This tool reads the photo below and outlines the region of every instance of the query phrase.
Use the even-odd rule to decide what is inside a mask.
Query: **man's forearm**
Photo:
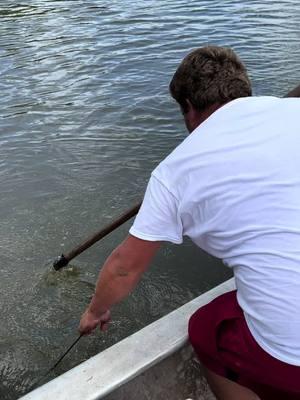
[[[99,316],[109,309],[115,304],[119,303],[124,298],[132,291],[140,279],[141,276],[144,271],[144,268],[137,268],[122,257],[117,248],[108,258],[105,263],[97,281],[95,293],[89,306],[89,311],[93,313],[94,315]]]
[[[119,302],[129,294],[134,288],[149,265],[153,257],[160,246],[160,242],[151,242],[139,239],[129,235],[113,252],[106,261],[99,276],[96,286],[96,290],[88,309],[93,315],[98,317],[115,304]]]
[[[101,330],[105,330],[110,320],[110,313],[109,309],[114,305],[119,302],[132,291],[140,279],[143,273],[148,267],[153,257],[160,246],[160,242],[143,240],[135,237],[129,234],[127,238],[121,243],[107,259],[100,273],[96,286],[95,293],[89,306],[83,314],[81,318],[79,329],[81,334],[87,334],[92,332],[98,324]]]

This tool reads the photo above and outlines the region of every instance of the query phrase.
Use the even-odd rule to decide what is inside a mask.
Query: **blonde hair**
[[[184,58],[175,73],[170,83],[169,89],[172,96],[180,105],[185,113],[187,110],[187,98],[195,108],[200,111],[213,104],[223,104],[231,100],[241,97],[251,96],[252,93],[250,80],[247,74],[246,68],[232,49],[218,46],[207,46],[193,51]]]

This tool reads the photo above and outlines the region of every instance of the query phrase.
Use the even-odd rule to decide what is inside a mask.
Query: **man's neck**
[[[210,106],[206,107],[203,111],[198,111],[189,101],[189,109],[184,115],[186,126],[189,132],[191,133],[216,111],[224,105],[228,103],[227,102],[222,104],[218,103],[216,103]]]
[[[198,126],[201,124],[208,118],[216,111],[227,103],[220,104],[218,103],[207,107],[205,110],[200,113],[199,114]]]

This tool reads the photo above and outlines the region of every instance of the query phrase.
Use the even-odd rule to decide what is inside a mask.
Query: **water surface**
[[[0,298],[2,321],[0,328],[0,399],[11,400],[26,392],[32,383],[50,367],[75,338],[78,321],[93,292],[95,280],[100,266],[110,252],[126,236],[130,222],[75,260],[70,269],[60,273],[51,272],[51,261],[63,251],[70,249],[141,198],[151,171],[186,135],[179,110],[168,94],[168,83],[182,57],[192,49],[209,43],[232,46],[246,63],[257,95],[282,95],[300,81],[299,55],[300,4],[297,0],[265,1],[165,0],[120,1],[44,0],[13,1],[3,0],[0,5],[0,103],[0,180],[1,186],[0,209]],[[83,339],[55,372],[59,374],[156,319],[227,278],[231,273],[187,241],[181,246],[165,245],[157,256],[151,268],[134,294],[114,310],[114,317],[110,331],[105,334],[98,333]]]

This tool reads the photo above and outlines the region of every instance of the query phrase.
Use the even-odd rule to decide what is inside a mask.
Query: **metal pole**
[[[54,261],[53,266],[55,270],[58,270],[65,266],[74,258],[90,247],[98,241],[113,231],[131,218],[137,214],[141,206],[141,202],[140,202],[128,210],[111,223],[106,226],[102,229],[91,236],[73,249],[69,252],[60,256]]]

